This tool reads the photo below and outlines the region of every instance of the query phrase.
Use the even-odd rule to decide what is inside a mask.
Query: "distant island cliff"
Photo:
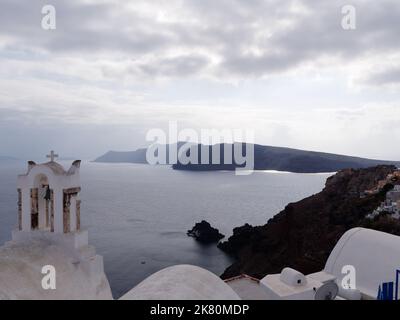
[[[20,160],[16,158],[11,156],[4,156],[0,155],[0,162],[15,161]]]
[[[95,159],[94,162],[115,163],[138,163],[145,164],[147,163],[146,158],[146,148],[141,148],[143,149],[138,149],[134,151],[109,151],[103,155]]]
[[[254,145],[254,170],[267,170],[286,171],[300,173],[309,173],[334,172],[348,168],[358,169],[381,165],[391,165],[400,166],[400,161],[377,160],[327,153],[301,150],[288,148],[258,145]],[[146,158],[146,147],[135,151],[119,152],[121,151],[110,151],[96,159],[95,162],[116,163],[114,162],[131,163],[147,163]],[[178,170],[202,171],[225,170],[234,170],[241,165],[234,164],[224,164],[224,148],[228,145],[224,144],[220,144],[221,164],[183,164],[179,162],[173,165],[173,169]],[[198,157],[201,158],[201,151],[204,147],[209,149],[209,163],[211,163],[212,153],[212,146],[208,146],[198,145]],[[183,145],[180,142],[178,146]]]
[[[244,273],[259,278],[271,273],[279,273],[283,267],[289,266],[306,274],[322,270],[331,251],[344,232],[356,226],[369,228],[400,235],[400,221],[386,214],[370,219],[365,217],[377,208],[385,198],[387,192],[400,182],[400,171],[393,179],[392,174],[397,170],[395,166],[377,166],[372,168],[362,169],[344,169],[327,179],[325,187],[321,192],[295,203],[288,204],[285,209],[271,219],[263,226],[251,226],[247,224],[233,230],[233,235],[226,241],[219,244],[219,248],[234,257],[236,261],[229,267],[225,271],[221,277],[225,279]]]

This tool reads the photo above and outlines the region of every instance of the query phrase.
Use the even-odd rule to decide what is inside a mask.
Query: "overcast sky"
[[[178,121],[179,128],[254,129],[257,143],[386,159],[400,159],[400,4],[398,0],[355,1],[287,0],[173,0],[163,1],[89,0],[47,1],[25,0],[0,0],[0,155],[10,155],[25,158],[37,158],[53,147],[60,155],[86,159],[95,157],[109,150],[131,150],[145,145],[146,132],[152,128],[166,128],[169,120]],[[356,9],[356,30],[343,30],[341,6],[351,3]],[[42,8],[46,3],[56,7],[56,30],[42,30]]]

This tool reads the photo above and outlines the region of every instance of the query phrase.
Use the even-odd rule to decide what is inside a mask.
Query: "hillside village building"
[[[371,219],[373,219],[383,213],[389,214],[393,219],[400,219],[400,185],[395,185],[393,189],[391,191],[387,192],[385,201],[381,203],[381,205],[371,213],[366,216],[366,218]]]
[[[397,170],[392,173],[388,174],[386,178],[378,181],[376,187],[372,189],[368,190],[365,190],[363,194],[361,194],[362,197],[366,195],[376,194],[380,192],[387,184],[396,183],[394,182],[400,181],[400,170]]]

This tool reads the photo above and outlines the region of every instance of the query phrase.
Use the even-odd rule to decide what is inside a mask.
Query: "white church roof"
[[[36,164],[35,162],[31,161],[28,162],[28,170],[26,174],[22,174],[19,176],[26,176],[30,175],[31,171],[33,170],[37,171],[50,169],[53,175],[60,176],[74,175],[77,170],[79,169],[80,165],[80,160],[75,160],[69,170],[67,172],[65,169],[62,165],[54,161],[46,162],[48,163]]]
[[[169,267],[155,273],[147,278],[120,298],[123,300],[209,300],[240,300],[239,296],[224,281],[214,274],[200,267],[189,265],[178,265]]]
[[[64,168],[63,166],[56,162],[48,162],[41,165],[50,168],[53,172],[54,174],[59,175],[65,175],[67,173]]]
[[[332,251],[327,261],[324,271],[331,274],[335,275],[339,280],[343,278],[342,270],[343,266],[348,265],[354,266],[356,273],[356,287],[364,296],[375,299],[377,297],[378,287],[384,282],[388,282],[395,281],[396,270],[400,269],[400,237],[393,235],[369,229],[359,228],[355,228],[346,232],[340,239]]]

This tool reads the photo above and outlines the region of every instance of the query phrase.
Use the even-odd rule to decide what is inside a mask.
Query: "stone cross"
[[[57,159],[58,155],[57,153],[56,155],[52,149],[49,155],[46,155],[46,157],[51,159],[51,162],[53,162],[56,157]]]

